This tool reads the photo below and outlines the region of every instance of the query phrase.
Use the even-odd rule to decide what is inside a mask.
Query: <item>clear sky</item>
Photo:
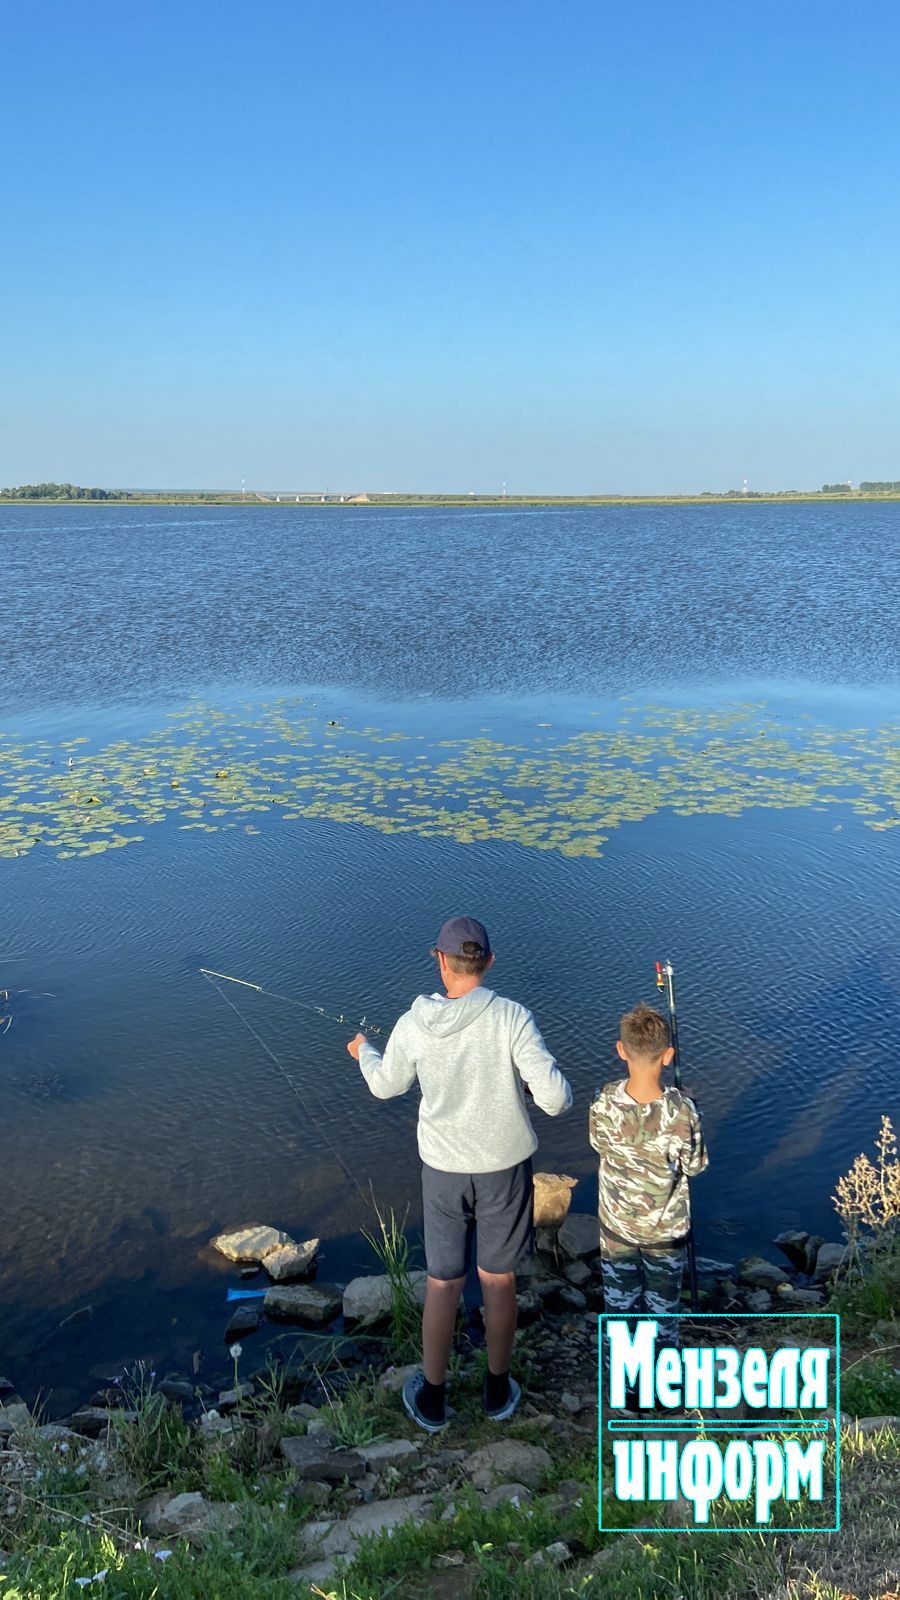
[[[900,477],[900,7],[895,0],[616,0],[268,0],[257,6],[234,0],[39,0],[1,10],[0,485],[49,478],[114,486],[304,488],[540,492],[640,492],[819,485],[832,479]]]

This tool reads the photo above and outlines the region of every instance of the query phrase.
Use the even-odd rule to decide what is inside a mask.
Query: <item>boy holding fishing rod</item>
[[[590,1145],[599,1155],[599,1215],[604,1303],[607,1314],[636,1313],[664,1319],[680,1311],[682,1286],[691,1226],[689,1180],[709,1165],[699,1112],[693,1100],[679,1088],[663,1087],[662,1074],[676,1056],[669,1022],[658,1012],[642,1002],[621,1018],[617,1054],[627,1067],[627,1078],[603,1085],[589,1110]],[[676,1343],[677,1326],[665,1330]]]
[[[483,1300],[488,1362],[483,1398],[485,1413],[492,1420],[503,1421],[514,1413],[522,1392],[509,1370],[517,1319],[516,1272],[534,1249],[532,1158],[537,1142],[525,1102],[525,1085],[537,1107],[554,1117],[571,1108],[572,1094],[527,1009],[481,984],[494,960],[486,928],[472,917],[453,917],[442,926],[434,950],[445,992],[418,997],[396,1024],[382,1056],[360,1031],[347,1045],[373,1095],[382,1100],[405,1093],[417,1078],[421,1092],[417,1142],[423,1165],[423,1204],[427,1286],[423,1318],[423,1371],[408,1379],[402,1394],[405,1410],[422,1429],[434,1434],[446,1426],[446,1374],[459,1301],[477,1238],[476,1259]]]

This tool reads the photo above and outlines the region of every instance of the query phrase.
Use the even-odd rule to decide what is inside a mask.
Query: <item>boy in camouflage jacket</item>
[[[678,1312],[691,1221],[688,1179],[702,1172],[708,1164],[699,1111],[693,1101],[678,1089],[661,1086],[662,1073],[674,1058],[669,1025],[662,1015],[642,1002],[621,1019],[617,1052],[628,1068],[628,1080],[604,1084],[590,1108],[589,1141],[599,1156],[599,1206],[601,1258],[606,1313],[636,1312],[664,1318]]]

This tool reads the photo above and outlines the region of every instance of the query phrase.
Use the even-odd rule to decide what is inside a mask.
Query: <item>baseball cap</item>
[[[435,948],[447,955],[461,956],[465,953],[463,947],[465,943],[470,942],[478,945],[485,956],[492,954],[486,927],[479,921],[468,916],[456,916],[445,921],[438,934]]]

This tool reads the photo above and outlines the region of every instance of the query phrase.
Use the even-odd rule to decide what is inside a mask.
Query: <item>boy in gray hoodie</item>
[[[423,1320],[423,1373],[416,1373],[403,1388],[403,1406],[420,1427],[434,1434],[446,1424],[445,1379],[459,1301],[472,1255],[473,1233],[477,1239],[476,1258],[483,1299],[488,1361],[484,1392],[485,1413],[498,1422],[514,1414],[521,1391],[508,1372],[516,1325],[515,1269],[529,1257],[533,1246],[533,1191],[531,1158],[538,1145],[525,1101],[526,1084],[537,1107],[554,1117],[571,1108],[572,1092],[544,1043],[529,1010],[481,985],[494,959],[486,929],[474,918],[454,917],[441,927],[434,951],[446,993],[418,997],[392,1030],[383,1055],[360,1033],[347,1045],[374,1096],[384,1100],[406,1092],[417,1078],[421,1093],[417,1143],[423,1164],[423,1206],[427,1283]]]

